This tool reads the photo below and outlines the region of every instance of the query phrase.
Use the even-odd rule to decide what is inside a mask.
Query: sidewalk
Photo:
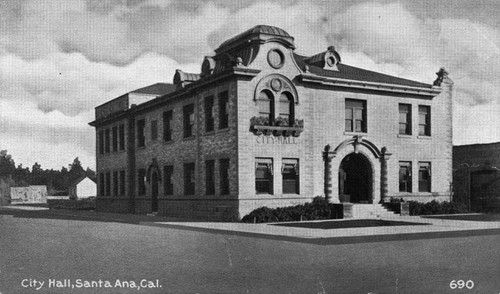
[[[26,214],[35,214],[39,217],[45,217],[55,216],[78,220],[117,222],[143,225],[220,234],[230,234],[243,236],[299,242],[326,244],[338,244],[362,242],[370,242],[429,238],[462,237],[480,235],[500,234],[500,221],[469,221],[432,218],[422,218],[418,216],[400,216],[377,218],[381,220],[417,223],[413,225],[347,228],[337,229],[315,229],[298,227],[280,226],[271,223],[265,224],[232,223],[224,222],[204,222],[161,216],[153,216],[111,213],[91,211],[69,210],[60,209],[37,211],[29,210],[22,212],[16,206],[15,211],[10,207],[0,207],[0,211],[10,210],[14,216],[30,217]],[[336,222],[347,221],[344,219],[339,220],[324,220],[315,222]]]

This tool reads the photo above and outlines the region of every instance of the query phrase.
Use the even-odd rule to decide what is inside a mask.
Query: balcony
[[[287,118],[278,117],[271,123],[268,117],[257,117],[255,116],[250,119],[250,131],[257,135],[262,135],[270,136],[268,135],[280,136],[289,137],[287,136],[299,137],[304,128],[304,120],[295,119],[292,125]]]

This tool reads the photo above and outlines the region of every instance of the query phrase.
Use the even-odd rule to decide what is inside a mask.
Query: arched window
[[[279,116],[286,119],[289,123],[289,125],[293,125],[294,119],[294,111],[293,96],[288,92],[283,92],[280,94],[279,103]]]
[[[274,119],[274,97],[272,93],[268,90],[262,90],[259,94],[257,101],[258,106],[259,110],[259,116],[269,118],[270,123],[275,120]]]

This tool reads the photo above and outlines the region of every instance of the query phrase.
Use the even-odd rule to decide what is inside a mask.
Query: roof
[[[86,178],[88,178],[93,182],[95,183],[95,181],[91,178],[86,175],[84,175],[80,177],[75,180],[70,186],[75,186],[79,184],[81,182]]]
[[[159,95],[159,96],[167,94],[175,91],[176,90],[176,86],[172,84],[164,83],[158,83],[151,85],[129,92],[130,93],[137,93],[144,94]]]
[[[225,47],[230,44],[236,42],[237,40],[244,39],[251,35],[260,34],[265,34],[270,35],[287,38],[293,40],[295,39],[291,36],[284,30],[280,28],[272,26],[266,25],[258,25],[241,33],[223,42],[219,47],[220,48]]]
[[[314,65],[306,63],[305,60],[310,57],[299,55],[294,53],[294,57],[299,67],[302,68],[307,64],[310,72],[319,76],[329,77],[352,80],[380,83],[393,84],[414,87],[432,88],[432,85],[415,81],[384,74],[340,63],[337,64],[338,71],[326,70]]]

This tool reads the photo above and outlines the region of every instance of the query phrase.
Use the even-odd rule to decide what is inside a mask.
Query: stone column
[[[388,178],[387,161],[390,157],[393,154],[388,152],[387,151],[386,147],[383,147],[381,151],[382,151],[382,155],[380,159],[381,163],[381,202],[385,202],[389,199],[386,199],[388,194]]]
[[[331,168],[331,160],[334,156],[333,157],[333,152],[329,152],[331,148],[330,145],[326,145],[324,151],[323,150],[324,170],[324,189],[325,201],[330,202],[332,195],[332,187]]]

